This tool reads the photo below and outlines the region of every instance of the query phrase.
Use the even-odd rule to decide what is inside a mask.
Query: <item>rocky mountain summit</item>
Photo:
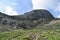
[[[48,24],[51,20],[55,19],[54,18],[50,12],[46,10],[42,9],[38,10],[33,10],[29,12],[24,13],[23,15],[11,16],[5,14],[0,12],[0,23],[8,27],[9,28],[24,28],[24,29],[28,28],[32,28],[38,26],[36,25],[41,25]]]

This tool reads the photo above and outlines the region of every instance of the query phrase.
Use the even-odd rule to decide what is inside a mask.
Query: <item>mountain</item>
[[[50,12],[47,10],[42,9],[38,10],[33,10],[29,12],[24,13],[23,15],[11,16],[4,14],[0,12],[0,23],[9,27],[10,28],[24,28],[24,29],[28,28],[32,28],[38,26],[36,25],[41,25],[48,24],[51,20],[55,19],[54,18]]]
[[[24,13],[23,15],[11,16],[5,14],[0,12],[0,40],[60,40],[60,18],[54,18],[52,14],[48,11],[43,9],[39,10],[33,10],[29,12]]]
[[[23,15],[18,16],[16,17],[20,17],[20,19],[18,18],[15,19],[22,20],[37,20],[43,18],[50,20],[52,20],[54,18],[50,12],[46,10],[42,9],[38,10],[33,10],[29,12],[24,13]]]

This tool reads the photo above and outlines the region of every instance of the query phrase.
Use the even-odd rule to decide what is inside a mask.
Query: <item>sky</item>
[[[49,11],[54,17],[60,18],[60,0],[0,0],[0,12],[2,12],[8,15],[20,15],[26,13],[24,12],[28,12],[32,10],[39,9],[45,9]]]

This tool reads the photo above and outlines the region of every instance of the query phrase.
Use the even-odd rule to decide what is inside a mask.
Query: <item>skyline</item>
[[[28,12],[35,9],[45,9],[52,13],[53,16],[56,17],[60,18],[60,1],[58,0],[0,0],[0,12],[2,12],[9,15],[20,15],[26,13],[24,12]]]

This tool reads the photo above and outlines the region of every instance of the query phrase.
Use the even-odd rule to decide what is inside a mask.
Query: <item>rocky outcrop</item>
[[[23,15],[11,16],[6,15],[1,13],[0,16],[0,23],[2,20],[2,24],[10,27],[11,28],[31,28],[41,24],[45,24],[50,22],[50,21],[54,19],[54,18],[50,12],[46,10],[42,9],[38,10],[33,10],[29,12],[24,13]],[[4,19],[6,20],[3,20]],[[14,20],[14,21],[13,22],[13,20]],[[16,20],[16,21],[15,22],[15,20]]]

